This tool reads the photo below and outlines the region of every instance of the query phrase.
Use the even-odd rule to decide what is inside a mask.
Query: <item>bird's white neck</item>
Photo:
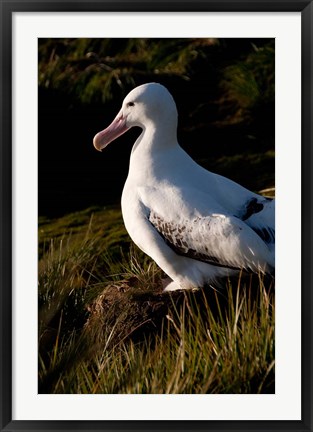
[[[176,125],[170,124],[167,122],[161,126],[150,124],[146,125],[134,145],[131,154],[129,172],[133,177],[143,176],[148,179],[150,175],[155,176],[155,173],[160,169],[160,165],[164,164],[169,153],[174,149],[179,148],[177,141],[177,134]]]

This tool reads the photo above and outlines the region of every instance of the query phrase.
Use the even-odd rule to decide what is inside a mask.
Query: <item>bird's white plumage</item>
[[[134,126],[142,127],[142,132],[133,147],[130,159],[129,173],[122,193],[122,209],[125,226],[132,240],[162,268],[172,281],[166,289],[188,289],[202,286],[224,276],[232,275],[242,269],[247,271],[271,273],[275,266],[274,254],[275,236],[275,209],[274,200],[270,200],[249,191],[231,180],[212,173],[197,165],[179,145],[177,141],[177,110],[174,100],[166,88],[159,84],[149,83],[136,88],[129,93],[123,102],[122,108],[110,126],[95,136],[94,145],[99,151],[125,131]]]

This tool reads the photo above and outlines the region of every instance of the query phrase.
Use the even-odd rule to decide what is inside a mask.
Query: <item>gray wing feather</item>
[[[154,227],[164,239],[168,245],[178,253],[213,265],[231,268],[257,271],[272,266],[272,261],[271,254],[267,246],[255,232],[241,220],[233,216],[227,216],[219,214],[214,214],[204,217],[197,217],[192,220],[170,221],[151,210],[149,220]]]

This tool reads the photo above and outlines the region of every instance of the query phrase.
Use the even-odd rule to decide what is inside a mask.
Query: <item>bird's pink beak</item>
[[[111,142],[127,131],[130,128],[126,124],[126,117],[123,117],[122,110],[121,110],[112,122],[107,128],[96,134],[93,140],[93,144],[95,148],[99,151],[101,151]]]

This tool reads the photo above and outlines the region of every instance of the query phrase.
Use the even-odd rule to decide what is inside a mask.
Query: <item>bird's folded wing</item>
[[[251,227],[262,239],[266,243],[272,247],[275,243],[275,200],[266,200],[266,198],[263,202],[263,207],[261,211],[250,215],[244,222]]]
[[[214,214],[204,217],[196,217],[191,220],[185,219],[181,219],[177,221],[168,219],[161,216],[151,209],[148,217],[150,222],[164,240],[176,253],[217,266],[255,271],[266,271],[271,264],[271,254],[268,247],[256,233],[241,220],[233,216],[227,216],[220,214]]]

